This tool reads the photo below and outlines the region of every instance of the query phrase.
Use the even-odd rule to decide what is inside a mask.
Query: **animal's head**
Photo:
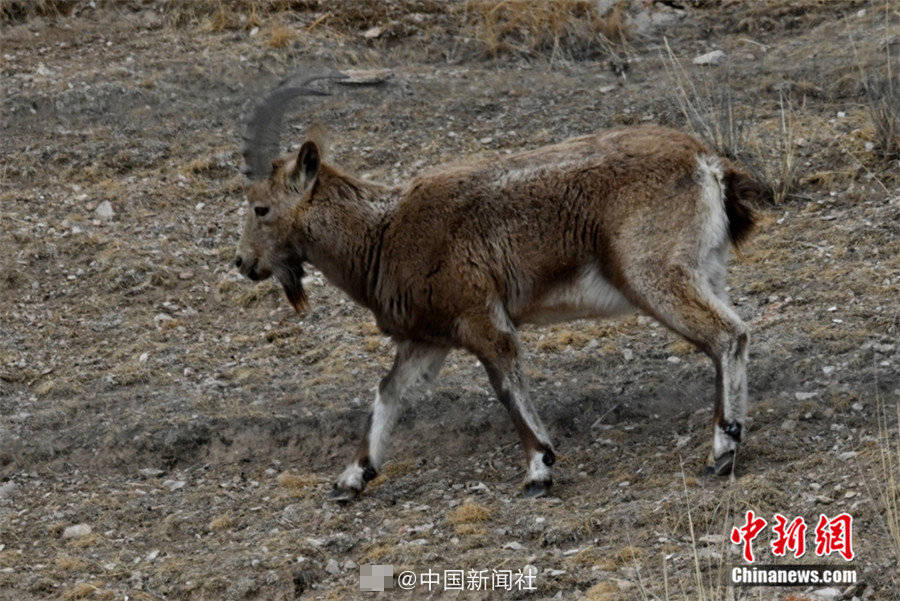
[[[262,280],[274,275],[282,285],[289,301],[300,314],[308,301],[302,285],[303,263],[306,259],[303,236],[304,226],[321,163],[319,146],[313,141],[304,142],[299,151],[278,157],[281,122],[289,101],[298,96],[326,95],[328,93],[307,87],[315,80],[341,78],[341,74],[329,73],[325,75],[309,77],[297,85],[284,83],[268,94],[256,107],[247,125],[242,152],[245,160],[244,172],[250,180],[245,187],[245,194],[248,205],[242,231],[235,258],[235,264],[242,274],[253,280]]]
[[[269,174],[266,179],[250,181],[245,187],[247,205],[243,228],[234,263],[242,274],[255,281],[274,276],[281,283],[290,302],[300,314],[306,306],[307,298],[302,286],[303,264],[306,258],[304,250],[304,223],[311,204],[311,198],[321,163],[319,148],[314,141],[306,141],[298,151],[272,160]]]

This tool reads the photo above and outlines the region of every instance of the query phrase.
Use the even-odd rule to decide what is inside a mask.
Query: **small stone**
[[[599,88],[598,87],[598,92],[605,94],[612,92],[618,88],[618,86],[614,84],[610,84],[612,85],[606,85]]]
[[[14,482],[8,482],[0,487],[0,499],[7,498],[13,495],[18,489],[18,485]]]
[[[138,470],[140,474],[146,477],[157,477],[163,474],[164,472],[163,470],[154,468],[142,468]]]
[[[86,524],[78,524],[65,528],[62,534],[62,539],[68,539],[81,538],[90,534],[92,530],[90,526]]]
[[[823,373],[827,376],[832,374],[835,370],[835,366],[824,366],[822,369]]]
[[[626,361],[630,361],[634,358],[634,354],[632,350],[625,348],[626,349],[622,349],[622,355],[624,360]]]
[[[180,280],[186,280],[190,279],[194,277],[194,275],[193,271],[188,270],[186,271],[180,272],[178,276]]]
[[[701,536],[698,540],[709,545],[716,545],[723,544],[726,539],[724,535],[720,534],[706,534],[708,535]]]
[[[805,392],[799,391],[795,393],[795,397],[798,401],[802,401],[809,400],[815,397],[820,393],[816,392]]]
[[[109,200],[105,200],[98,205],[94,211],[97,217],[107,220],[111,219],[114,215],[114,211],[111,204]]]
[[[519,551],[526,550],[525,546],[520,543],[515,541],[511,541],[503,545],[503,548],[508,549]]]
[[[864,407],[862,403],[858,402],[856,402],[851,405],[851,408],[855,411],[862,411]]]
[[[726,54],[721,50],[715,50],[708,53],[695,57],[692,62],[696,65],[718,65],[726,58]]]
[[[786,420],[782,422],[780,428],[785,431],[793,431],[796,427],[796,422],[790,419],[786,419]]]
[[[381,36],[384,30],[381,26],[374,26],[363,32],[362,37],[366,39],[375,39]]]
[[[821,589],[813,591],[812,595],[818,599],[824,601],[836,601],[841,599],[842,595],[841,591],[832,587]]]
[[[162,486],[173,492],[184,487],[186,483],[185,481],[177,480],[167,480],[162,483]]]
[[[843,452],[838,455],[838,459],[842,461],[846,461],[853,458],[857,456],[858,453],[855,451],[850,451],[846,452]]]
[[[674,356],[668,356],[667,361],[671,363],[676,364],[680,363],[682,361],[679,357],[672,355]]]
[[[328,560],[325,570],[328,574],[336,575],[341,572],[340,567],[337,561],[333,558]]]
[[[145,558],[146,563],[147,562],[151,562],[155,560],[159,555],[160,551],[158,550],[152,550]]]
[[[825,504],[825,505],[833,503],[833,499],[827,496],[823,495],[818,495],[815,497],[815,501],[820,504]]]

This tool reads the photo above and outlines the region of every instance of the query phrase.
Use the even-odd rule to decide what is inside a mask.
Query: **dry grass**
[[[491,511],[486,507],[480,504],[473,502],[467,502],[462,504],[454,510],[448,514],[448,521],[453,524],[458,526],[464,524],[472,524],[487,521],[492,515]]]
[[[742,162],[756,179],[768,185],[771,190],[773,200],[777,205],[795,192],[805,177],[798,144],[798,133],[795,116],[789,103],[781,96],[779,102],[780,109],[778,130],[774,136],[764,139],[757,135],[751,145],[752,152],[744,154]]]
[[[61,599],[65,601],[83,599],[94,596],[100,590],[99,587],[103,583],[89,583],[83,582],[77,584],[73,587],[64,591],[61,595]]]
[[[294,38],[294,31],[282,24],[279,24],[270,29],[267,42],[269,46],[276,48],[285,48]]]
[[[889,423],[891,417],[889,409],[879,395],[877,400],[878,408],[878,421],[879,437],[878,452],[879,468],[878,473],[880,485],[877,492],[877,497],[880,502],[880,507],[892,545],[892,549],[896,560],[900,563],[900,402],[894,403],[897,421],[897,429],[892,433]],[[894,574],[895,591],[898,583]]]
[[[505,53],[532,55],[547,51],[573,56],[582,56],[594,54],[606,49],[609,41],[623,41],[627,36],[624,11],[625,3],[617,3],[607,14],[600,14],[595,3],[588,0],[470,0],[462,6],[467,20],[474,28],[474,36],[481,44],[488,55],[495,56]]]
[[[318,479],[313,475],[306,475],[300,476],[286,472],[279,475],[277,480],[279,485],[284,488],[292,494],[297,495],[301,495],[306,493],[310,487],[314,487],[318,483]]]
[[[730,68],[726,66],[717,71],[718,76],[706,75],[690,75],[666,43],[666,55],[664,59],[674,91],[674,100],[690,129],[718,154],[732,160],[746,168],[754,178],[769,187],[773,201],[777,204],[796,192],[805,175],[800,155],[799,136],[795,115],[788,100],[779,94],[779,121],[775,132],[767,132],[754,123],[755,118],[748,102],[740,104],[728,84]]]
[[[233,527],[236,521],[228,514],[223,514],[210,521],[207,528],[211,531],[218,531],[227,530]]]
[[[886,65],[883,74],[873,73],[867,74],[865,81],[865,90],[869,114],[875,130],[874,143],[874,150],[881,159],[889,161],[900,159],[900,86],[897,69],[893,64],[893,59],[889,54],[886,58]]]
[[[77,0],[0,0],[0,24],[19,22],[35,16],[52,17],[69,14],[75,7]]]

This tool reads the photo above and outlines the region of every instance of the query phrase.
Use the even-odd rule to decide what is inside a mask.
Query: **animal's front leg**
[[[447,350],[404,342],[399,345],[392,369],[382,380],[376,393],[366,432],[359,446],[356,458],[346,468],[339,477],[329,497],[332,500],[341,502],[348,501],[358,495],[369,481],[375,478],[384,460],[391,432],[399,416],[402,394],[411,386],[421,379],[433,380],[439,371],[447,352]]]

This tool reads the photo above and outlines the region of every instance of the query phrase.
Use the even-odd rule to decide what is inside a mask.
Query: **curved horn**
[[[341,79],[347,76],[338,72],[333,72],[310,77],[295,85],[290,78],[284,80],[264,97],[255,107],[248,121],[243,138],[244,143],[241,151],[246,165],[242,170],[250,179],[265,179],[270,174],[271,162],[280,152],[280,131],[283,117],[291,100],[299,96],[325,96],[331,93],[308,87],[314,81]]]

